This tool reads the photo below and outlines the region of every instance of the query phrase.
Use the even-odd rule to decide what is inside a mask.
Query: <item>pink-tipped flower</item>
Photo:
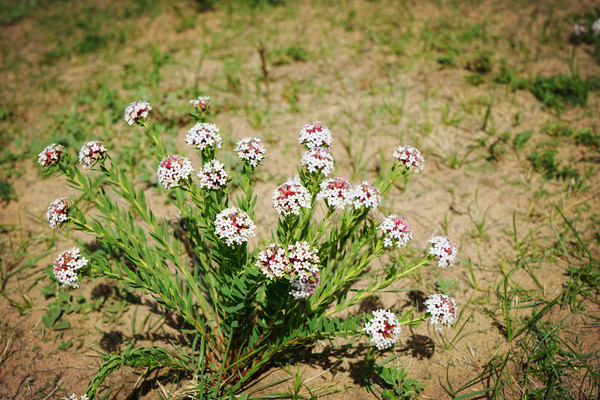
[[[429,254],[435,256],[439,258],[438,263],[438,267],[443,268],[448,268],[452,267],[455,261],[457,254],[457,244],[453,242],[444,236],[437,236],[430,239],[429,242],[432,246],[429,250]]]
[[[70,286],[75,288],[79,287],[77,283],[78,278],[77,274],[77,270],[87,265],[88,261],[85,257],[80,257],[80,251],[78,247],[75,247],[70,250],[62,252],[59,256],[53,263],[54,264],[53,271],[56,278],[61,284],[63,286]]]
[[[140,100],[139,102],[133,102],[129,104],[125,111],[124,116],[125,121],[131,126],[136,123],[142,122],[146,120],[152,108],[150,104],[146,102]]]
[[[245,212],[235,207],[232,207],[224,210],[216,216],[215,223],[215,233],[219,238],[224,240],[227,246],[232,247],[236,245],[240,245],[248,241],[250,237],[255,236],[255,224]]]
[[[329,207],[335,207],[343,210],[347,205],[351,205],[353,201],[353,189],[349,182],[342,178],[337,177],[335,178],[330,178],[320,183],[320,191],[317,196],[318,199],[324,199]]]
[[[188,132],[186,136],[186,143],[202,150],[212,147],[221,148],[222,143],[222,139],[219,133],[219,129],[214,124],[206,123],[196,123]]]
[[[180,155],[171,155],[162,160],[160,163],[157,171],[158,181],[167,189],[179,186],[180,182],[187,179],[193,172],[193,168],[189,159]]]
[[[387,247],[395,246],[400,247],[405,246],[412,237],[412,232],[408,223],[404,217],[391,214],[385,218],[385,219],[377,229],[381,230],[384,235],[384,246]]]
[[[311,204],[311,197],[310,192],[297,180],[293,179],[289,179],[284,183],[276,188],[272,196],[273,206],[280,215],[286,216],[291,214],[300,215],[300,208],[310,208]]]
[[[431,316],[430,320],[431,324],[436,325],[439,330],[443,325],[450,326],[455,322],[457,315],[457,308],[454,299],[443,294],[433,294],[428,297],[424,304],[427,308],[427,311]]]
[[[302,156],[301,161],[301,165],[306,168],[308,172],[312,173],[319,172],[326,176],[330,173],[334,166],[334,160],[330,152],[327,148],[315,147],[310,149]]]
[[[310,275],[305,276],[301,276],[291,281],[292,290],[288,293],[296,299],[305,299],[311,296],[314,292],[320,280],[319,270],[318,270]]]
[[[585,24],[581,22],[577,22],[573,27],[573,36],[577,38],[579,38],[587,34],[588,29],[586,25],[587,24]]]
[[[38,154],[38,162],[42,167],[46,167],[57,164],[60,160],[63,155],[64,155],[65,151],[63,146],[59,144],[53,143],[45,148],[43,151]]]
[[[591,30],[594,35],[596,36],[600,36],[600,19],[596,19],[591,26]]]
[[[210,97],[206,96],[201,96],[197,98],[199,99],[194,99],[190,100],[190,104],[201,112],[206,113],[210,107]]]
[[[400,324],[395,314],[388,310],[379,309],[373,312],[373,317],[370,321],[366,323],[363,329],[367,334],[371,336],[371,342],[374,343],[379,350],[387,349],[388,348],[398,341],[401,328]]]
[[[380,205],[381,201],[381,195],[379,189],[375,187],[368,184],[368,183],[364,181],[359,185],[355,186],[353,190],[353,204],[355,209],[367,208],[376,209]]]
[[[65,198],[58,198],[49,205],[47,209],[46,218],[49,224],[50,228],[58,230],[62,227],[62,225],[68,221],[68,213],[72,203]]]
[[[213,190],[220,190],[224,188],[227,184],[229,180],[229,175],[225,168],[224,164],[219,161],[215,159],[208,162],[203,165],[203,167],[197,175],[200,181],[200,186],[203,188]]]
[[[261,271],[265,275],[270,279],[281,278],[286,274],[290,274],[292,271],[292,267],[286,252],[280,245],[274,243],[269,245],[265,250],[259,252],[256,265]]]
[[[236,146],[235,150],[240,158],[246,163],[250,165],[255,168],[265,156],[266,152],[265,148],[259,138],[253,137],[251,138],[245,138],[239,141]]]
[[[103,143],[100,141],[87,141],[82,147],[79,152],[79,161],[83,167],[87,169],[91,167],[98,161],[102,159],[106,156],[107,150]]]
[[[329,148],[332,142],[332,137],[331,132],[328,127],[321,122],[317,121],[304,125],[300,132],[299,139],[299,143],[303,145],[308,149],[316,147],[320,147]]]
[[[419,150],[414,147],[410,146],[399,146],[394,152],[393,156],[399,160],[400,164],[406,167],[407,169],[417,173],[421,172],[423,169],[424,161],[425,161]]]

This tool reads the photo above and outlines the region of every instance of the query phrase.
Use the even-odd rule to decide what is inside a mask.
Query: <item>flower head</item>
[[[213,190],[219,190],[224,188],[227,184],[229,180],[229,175],[225,168],[224,164],[219,161],[215,159],[208,162],[203,165],[203,167],[197,175],[200,180],[200,187]]]
[[[167,189],[177,187],[181,181],[186,180],[193,172],[193,168],[189,159],[180,155],[171,155],[162,160],[159,165],[157,172],[159,182]]]
[[[107,150],[103,143],[100,141],[87,141],[82,147],[79,152],[79,161],[84,168],[89,168],[92,166],[98,161],[102,159],[106,156]]]
[[[355,186],[353,190],[353,199],[352,201],[355,209],[366,208],[376,209],[381,202],[381,195],[379,189],[375,187],[368,184],[368,183],[364,181],[359,185]]]
[[[53,271],[56,278],[61,284],[63,286],[70,286],[75,288],[79,287],[77,283],[78,277],[76,271],[88,264],[88,260],[85,258],[80,256],[80,251],[78,247],[75,247],[70,250],[62,252],[59,256],[53,263],[54,264]]]
[[[59,198],[50,203],[47,209],[46,218],[51,228],[59,230],[62,226],[68,219],[68,213],[72,203],[65,198]]]
[[[600,36],[600,19],[596,19],[591,26],[591,30],[594,35],[599,36]]]
[[[586,25],[586,24],[579,22],[573,25],[573,35],[575,38],[579,38],[583,36],[587,33],[588,29]]]
[[[63,400],[89,400],[87,394],[82,394],[81,397],[79,397],[75,394],[73,394],[67,398],[63,398]]]
[[[310,208],[311,204],[311,197],[310,192],[297,180],[293,179],[289,179],[285,183],[277,187],[273,193],[272,197],[273,205],[277,212],[286,216],[292,214],[300,215],[300,208]]]
[[[252,138],[245,138],[239,141],[236,146],[235,150],[240,158],[245,162],[253,167],[257,167],[260,162],[264,157],[266,153],[266,151],[260,139],[258,138],[254,137]]]
[[[54,165],[58,163],[65,152],[64,148],[61,144],[53,143],[45,148],[43,151],[38,154],[38,163],[43,167]]]
[[[241,244],[248,241],[250,237],[255,236],[255,224],[245,212],[235,207],[231,207],[224,210],[216,216],[215,223],[215,234],[221,239],[225,240],[225,243],[230,247]]]
[[[404,217],[395,215],[391,215],[387,216],[377,229],[381,230],[384,235],[384,247],[396,246],[399,247],[405,246],[412,237],[412,232],[408,223]]]
[[[299,139],[299,143],[303,145],[307,148],[321,147],[328,148],[331,146],[332,138],[331,132],[328,127],[321,122],[316,121],[304,125],[300,132]]]
[[[399,146],[394,152],[393,156],[399,160],[400,164],[406,167],[407,169],[417,173],[421,172],[423,169],[424,161],[425,161],[418,149],[414,147],[410,146]]]
[[[443,294],[433,294],[428,297],[424,304],[427,308],[427,312],[431,315],[430,324],[437,325],[437,329],[441,329],[442,325],[451,326],[457,318],[457,308],[454,299]]]
[[[222,139],[219,133],[219,129],[214,124],[206,123],[196,123],[188,132],[186,136],[186,143],[195,147],[201,150],[212,147],[221,148],[222,143]]]
[[[310,297],[314,292],[320,280],[320,275],[318,270],[309,275],[305,276],[301,276],[291,281],[292,290],[288,293],[296,299],[304,299]]]
[[[386,349],[390,347],[398,341],[401,328],[400,324],[395,314],[388,310],[379,309],[373,312],[373,317],[370,321],[366,323],[363,329],[367,334],[371,335],[371,340],[376,346],[380,350]]]
[[[452,267],[455,261],[457,253],[457,244],[453,242],[444,236],[437,236],[430,239],[429,242],[432,246],[429,250],[429,254],[439,257],[438,263],[438,267],[443,268],[447,268]]]
[[[194,99],[190,100],[190,104],[197,109],[202,112],[207,112],[210,107],[210,97],[206,96],[201,96],[197,98],[199,99]]]
[[[125,121],[131,126],[135,123],[142,122],[146,120],[152,108],[148,102],[144,102],[140,100],[139,102],[133,102],[129,104],[125,111],[124,116]]]
[[[269,245],[265,250],[259,252],[256,265],[261,271],[265,275],[270,279],[277,278],[282,278],[284,275],[292,272],[292,267],[286,252],[280,245],[274,243]]]
[[[318,199],[324,199],[329,207],[335,207],[340,209],[344,209],[346,205],[351,205],[353,201],[353,189],[349,182],[342,178],[337,177],[335,178],[330,178],[320,183],[320,191],[317,196]]]
[[[308,150],[302,157],[301,161],[301,165],[305,168],[311,173],[320,172],[327,177],[334,166],[334,160],[330,152],[327,148],[317,147],[313,147]]]

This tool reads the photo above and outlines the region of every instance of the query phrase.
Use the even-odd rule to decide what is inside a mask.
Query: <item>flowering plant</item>
[[[79,160],[86,173],[68,160],[63,146],[52,144],[38,156],[41,166],[62,171],[70,185],[83,193],[76,203],[61,197],[50,205],[47,218],[52,228],[73,229],[88,233],[103,244],[115,249],[111,257],[81,256],[79,247],[61,253],[53,265],[56,278],[65,286],[78,287],[84,274],[113,279],[133,288],[142,288],[163,306],[178,313],[184,321],[183,331],[193,338],[190,348],[132,347],[118,354],[108,355],[83,395],[92,399],[108,374],[123,366],[167,367],[193,374],[195,384],[189,390],[190,395],[227,398],[243,390],[246,384],[284,351],[309,346],[325,338],[367,335],[379,351],[389,348],[400,339],[401,325],[417,325],[430,316],[432,324],[450,326],[456,318],[455,300],[440,294],[429,296],[426,313],[418,317],[413,309],[398,317],[391,310],[375,310],[371,319],[359,314],[341,318],[339,314],[438,258],[440,268],[451,267],[456,257],[456,244],[444,237],[431,238],[432,248],[421,259],[399,263],[390,262],[389,254],[406,246],[413,236],[407,218],[393,214],[383,218],[375,212],[394,181],[422,170],[424,159],[415,147],[400,146],[393,155],[398,160],[383,171],[373,184],[364,181],[355,186],[342,177],[325,178],[333,168],[331,131],[321,121],[304,125],[298,141],[308,149],[295,176],[273,189],[272,205],[279,218],[267,244],[248,244],[256,234],[254,181],[252,177],[267,153],[259,137],[239,140],[235,149],[244,167],[236,172],[215,157],[223,142],[216,125],[205,122],[210,108],[207,96],[191,101],[197,112],[191,114],[197,122],[188,132],[187,143],[200,153],[201,163],[196,176],[191,159],[178,154],[168,156],[157,132],[146,125],[152,107],[146,102],[131,103],[124,114],[126,123],[138,126],[148,138],[157,164],[157,179],[178,211],[179,229],[171,230],[168,219],[155,217],[142,190],[136,190],[130,178],[111,162],[110,151],[99,141],[86,142],[79,153]],[[98,213],[84,212],[80,204],[90,203]],[[353,286],[361,279],[368,283],[362,290]],[[96,175],[102,176],[104,186],[98,189]]]

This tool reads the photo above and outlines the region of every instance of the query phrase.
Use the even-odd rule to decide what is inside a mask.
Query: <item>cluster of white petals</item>
[[[272,196],[273,206],[278,213],[285,216],[292,214],[299,215],[301,208],[310,208],[311,204],[311,196],[309,191],[296,179],[290,178],[284,183],[276,188]]]
[[[579,22],[573,25],[573,36],[578,37],[584,36],[587,32],[588,28],[587,27],[584,23]]]
[[[361,184],[354,187],[352,201],[355,209],[366,208],[376,209],[380,205],[381,201],[381,195],[379,189],[375,187],[368,184],[367,182],[363,181]]]
[[[591,26],[591,30],[594,35],[599,36],[600,36],[600,19],[596,19]]]
[[[228,247],[232,247],[236,245],[240,245],[248,241],[250,237],[255,236],[255,224],[245,212],[235,207],[231,207],[224,210],[216,216],[215,223],[215,233],[219,238],[224,240]]]
[[[45,148],[43,151],[38,154],[38,163],[43,167],[45,167],[57,164],[62,156],[64,155],[65,151],[63,146],[57,143],[53,143]]]
[[[180,155],[171,155],[162,160],[160,163],[157,172],[158,180],[166,189],[177,187],[182,180],[186,180],[193,172],[193,168],[189,159]]]
[[[292,271],[292,267],[286,252],[279,244],[273,243],[268,246],[265,250],[259,252],[256,265],[267,278],[271,279],[277,278],[281,278],[286,274],[290,274]]]
[[[47,209],[46,218],[49,224],[50,228],[59,230],[62,226],[68,219],[68,213],[72,203],[65,198],[59,198],[50,203]]]
[[[445,236],[438,236],[431,238],[429,242],[432,246],[429,250],[429,254],[433,255],[439,258],[438,263],[438,267],[443,268],[447,268],[452,267],[455,261],[457,254],[457,244],[453,242]]]
[[[124,116],[125,121],[131,126],[135,123],[146,120],[152,108],[150,104],[146,102],[140,100],[139,102],[133,102],[129,104],[125,111]]]
[[[317,196],[318,199],[324,199],[329,207],[335,207],[343,210],[347,205],[351,205],[353,201],[354,192],[353,188],[348,181],[342,178],[337,177],[324,180],[320,185],[320,191]]]
[[[399,146],[392,155],[399,160],[398,161],[408,169],[416,173],[420,173],[423,169],[424,161],[425,161],[419,150],[414,147],[410,146]]]
[[[82,166],[87,169],[94,165],[98,161],[102,159],[106,156],[107,150],[102,141],[89,141],[84,143],[79,152],[79,161]]]
[[[330,173],[334,166],[334,160],[330,152],[327,148],[317,147],[313,147],[308,150],[301,158],[301,163],[302,167],[306,168],[308,172],[312,173],[319,172],[326,176]]]
[[[70,250],[65,251],[59,254],[59,257],[52,263],[54,264],[53,271],[56,278],[61,284],[63,286],[70,286],[75,288],[79,287],[77,283],[78,278],[77,274],[77,270],[87,265],[88,261],[85,257],[80,257],[80,251],[78,247],[75,247]]]
[[[331,146],[332,140],[331,130],[321,122],[316,121],[304,125],[300,132],[299,137],[299,143],[303,145],[307,148],[321,147],[328,148]]]
[[[428,297],[424,304],[427,308],[427,312],[431,315],[430,321],[432,325],[437,325],[438,329],[441,329],[442,325],[450,326],[455,322],[457,315],[457,308],[454,299],[444,294],[433,294]]]
[[[208,123],[196,123],[188,132],[186,136],[186,143],[195,147],[201,150],[211,147],[221,148],[222,143],[222,139],[219,133],[219,129],[216,125]]]
[[[259,138],[254,137],[250,138],[245,138],[239,141],[236,145],[235,150],[240,158],[241,159],[253,167],[256,167],[265,156],[266,150]]]
[[[73,394],[67,398],[63,398],[63,400],[89,400],[89,399],[87,395],[88,394],[84,394],[79,397],[75,394]]]
[[[219,161],[215,159],[208,162],[204,164],[202,168],[197,175],[200,181],[200,186],[203,188],[213,190],[219,190],[224,188],[227,184],[229,180],[229,175],[225,168],[224,164]]]
[[[371,336],[371,340],[376,346],[380,350],[386,349],[392,346],[398,341],[401,328],[400,324],[395,314],[388,310],[379,309],[373,312],[373,318],[365,324],[364,331]]]
[[[377,229],[382,231],[384,235],[384,246],[387,247],[395,246],[400,247],[405,246],[412,237],[412,232],[408,223],[404,216],[391,215],[387,216]]]
[[[305,240],[288,246],[287,253],[291,267],[297,276],[291,283],[293,288],[290,293],[295,299],[306,298],[313,294],[320,279],[319,270],[319,259],[316,248],[311,247]]]
[[[198,109],[203,112],[206,112],[210,106],[210,97],[206,96],[201,96],[196,99],[194,99],[190,100],[190,104],[194,107]]]

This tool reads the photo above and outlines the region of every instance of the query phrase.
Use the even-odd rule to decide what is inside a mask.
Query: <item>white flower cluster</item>
[[[311,173],[320,172],[327,177],[334,166],[334,160],[330,152],[327,148],[317,147],[313,147],[308,150],[301,158],[301,165],[305,168]]]
[[[317,121],[304,125],[300,132],[299,137],[299,143],[303,145],[308,149],[316,147],[320,147],[329,148],[332,142],[332,137],[331,132],[328,127],[321,122]]]
[[[268,246],[265,250],[259,252],[256,265],[267,278],[271,279],[277,278],[281,278],[286,274],[290,274],[292,271],[292,266],[286,252],[279,244],[273,243]]]
[[[410,146],[402,146],[402,145],[397,148],[393,154],[394,157],[398,159],[400,163],[413,172],[418,173],[423,170],[424,161],[425,161],[419,150],[414,147]]]
[[[265,148],[259,138],[254,137],[252,138],[245,138],[239,141],[236,145],[235,151],[237,152],[239,157],[253,167],[256,167],[265,156],[266,152]]]
[[[364,180],[360,185],[355,186],[353,190],[353,203],[355,209],[366,208],[376,209],[380,205],[381,201],[381,195],[379,189],[375,187],[370,185]]]
[[[194,107],[198,109],[203,112],[206,112],[210,106],[210,97],[206,96],[201,96],[197,98],[199,99],[194,99],[190,100],[190,104]]]
[[[62,226],[68,219],[68,213],[72,203],[65,198],[59,198],[50,203],[47,209],[46,218],[49,224],[50,228],[59,230]]]
[[[307,298],[314,293],[316,287],[320,280],[319,269],[319,258],[317,254],[317,250],[309,245],[305,240],[288,246],[287,253],[292,269],[298,276],[290,282],[293,289],[289,292],[295,299]]]
[[[125,111],[124,116],[125,121],[131,126],[135,123],[146,120],[152,108],[150,104],[146,102],[140,100],[139,102],[133,102],[129,104]]]
[[[38,163],[43,167],[45,167],[57,164],[62,156],[64,155],[65,151],[63,146],[57,143],[53,143],[45,148],[43,151],[38,154]]]
[[[600,36],[600,19],[596,19],[591,26],[591,30],[595,36]]]
[[[309,191],[296,179],[290,178],[286,182],[275,189],[272,196],[273,206],[280,215],[282,214],[285,216],[292,214],[299,215],[301,207],[310,208],[311,204],[311,196]]]
[[[444,294],[433,294],[428,297],[424,304],[427,308],[427,312],[431,315],[430,324],[437,325],[437,329],[441,329],[442,325],[450,326],[455,322],[457,315],[457,308],[454,299]]]
[[[171,155],[162,160],[159,165],[157,172],[159,182],[167,189],[177,187],[181,181],[187,179],[193,172],[193,168],[189,159],[180,155]]]
[[[63,286],[70,286],[76,288],[80,287],[77,284],[78,277],[76,271],[88,264],[88,260],[85,258],[80,256],[80,251],[78,247],[75,247],[70,250],[65,251],[59,254],[59,257],[52,263],[54,264],[53,271],[56,278],[61,284]]]
[[[215,234],[221,239],[225,240],[225,243],[230,247],[241,244],[248,241],[250,237],[255,236],[255,224],[245,212],[235,207],[231,207],[224,210],[216,216],[215,223]]]
[[[453,242],[444,236],[435,236],[428,241],[432,246],[429,250],[429,254],[439,257],[438,263],[438,267],[443,268],[448,268],[452,267],[455,261],[457,254],[457,244]]]
[[[376,346],[380,350],[386,349],[392,346],[398,341],[401,328],[400,324],[395,314],[388,310],[379,309],[373,312],[373,318],[365,324],[364,331],[371,336],[371,340]]]
[[[219,133],[219,129],[214,124],[206,123],[196,123],[188,132],[186,136],[186,143],[195,147],[201,150],[211,147],[221,148],[222,143],[222,139]]]
[[[396,246],[399,247],[405,246],[412,237],[412,232],[409,225],[404,216],[391,215],[387,216],[377,229],[382,231],[384,235],[384,247]]]
[[[354,190],[348,181],[342,178],[337,177],[324,180],[320,185],[320,191],[317,196],[318,199],[324,199],[329,207],[335,207],[343,210],[347,205],[351,205],[353,202]]]
[[[219,161],[215,159],[204,164],[202,168],[197,175],[200,181],[200,186],[203,188],[213,190],[219,190],[224,188],[227,184],[229,180],[229,175],[225,168],[224,164]]]
[[[573,36],[578,37],[584,36],[587,32],[588,28],[587,27],[584,23],[580,22],[577,22],[573,27]]]
[[[105,157],[107,150],[102,141],[87,141],[82,147],[79,152],[79,161],[84,168],[89,168],[95,164],[98,161]]]
[[[73,394],[67,398],[63,398],[63,400],[89,400],[89,399],[87,395],[88,394],[84,394],[79,397],[75,394]]]

